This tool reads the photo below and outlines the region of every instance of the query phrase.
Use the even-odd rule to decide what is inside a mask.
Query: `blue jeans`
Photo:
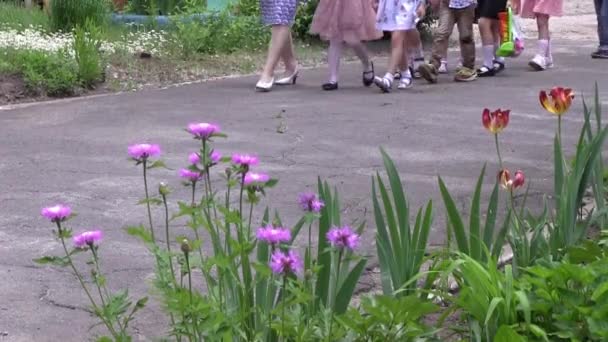
[[[608,0],[594,0],[595,3],[595,7],[597,15],[598,26],[599,46],[600,50],[608,51]]]

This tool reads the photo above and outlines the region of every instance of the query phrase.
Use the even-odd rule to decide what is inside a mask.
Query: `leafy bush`
[[[14,71],[23,75],[27,87],[33,94],[45,94],[51,96],[63,96],[72,94],[75,88],[79,84],[78,79],[77,68],[72,58],[68,55],[67,51],[62,51],[53,53],[31,50],[21,50],[19,51],[8,51],[6,56]]]
[[[233,14],[239,16],[260,16],[260,0],[239,0],[229,5],[229,11]]]
[[[50,18],[52,30],[69,32],[78,26],[84,26],[87,21],[91,21],[95,26],[102,27],[107,24],[110,6],[109,0],[53,0],[51,3],[51,14]]]
[[[533,321],[547,332],[551,341],[606,341],[608,337],[608,256],[607,251],[594,243],[589,242],[581,246],[570,249],[570,254],[561,262],[543,262],[526,270],[522,280],[530,294],[531,308],[534,314]]]
[[[318,4],[319,0],[307,0],[299,7],[296,16],[294,23],[292,27],[292,32],[295,37],[302,40],[306,40],[311,39],[310,31],[310,27],[312,23],[313,17]]]
[[[225,12],[220,14],[207,17],[203,20],[184,20],[180,18],[176,20],[174,29],[172,33],[172,40],[175,48],[180,54],[186,58],[198,54],[232,53],[238,50],[257,50],[266,46],[269,42],[270,34],[259,22],[258,18],[252,17],[234,17]]]
[[[92,87],[93,85],[101,80],[103,72],[103,65],[99,48],[101,41],[101,31],[89,21],[87,21],[84,27],[77,26],[74,32],[74,39],[73,48],[78,68],[78,76],[84,87]]]

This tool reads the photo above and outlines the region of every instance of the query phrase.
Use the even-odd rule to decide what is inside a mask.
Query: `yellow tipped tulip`
[[[560,116],[567,112],[571,106],[574,95],[573,91],[569,88],[555,87],[548,94],[544,90],[540,92],[539,96],[540,102],[544,109],[553,114]]]

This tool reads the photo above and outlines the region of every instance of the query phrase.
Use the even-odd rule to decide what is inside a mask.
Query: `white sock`
[[[406,70],[401,71],[402,76],[402,80],[404,78],[412,78],[412,75],[409,68],[404,69]]]
[[[339,68],[342,51],[343,43],[340,41],[330,41],[328,53],[329,80],[330,83],[338,83],[339,73]]]
[[[550,40],[548,40],[547,54],[546,57],[551,58],[552,58],[552,41]]]
[[[495,45],[495,56],[496,54],[495,60],[503,63],[505,62],[505,58],[500,56],[497,56],[496,53],[500,47],[500,45]]]
[[[539,39],[538,42],[539,55],[544,56],[542,57],[547,57],[551,54],[549,54],[550,50],[549,45],[549,40],[541,39]]]
[[[493,68],[494,57],[494,45],[485,45],[482,47],[483,53],[483,65],[488,68],[491,69]]]

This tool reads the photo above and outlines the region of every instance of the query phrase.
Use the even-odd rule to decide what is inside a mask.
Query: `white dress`
[[[380,0],[379,3],[376,24],[377,30],[388,31],[410,30],[416,28],[416,10],[421,0]]]

